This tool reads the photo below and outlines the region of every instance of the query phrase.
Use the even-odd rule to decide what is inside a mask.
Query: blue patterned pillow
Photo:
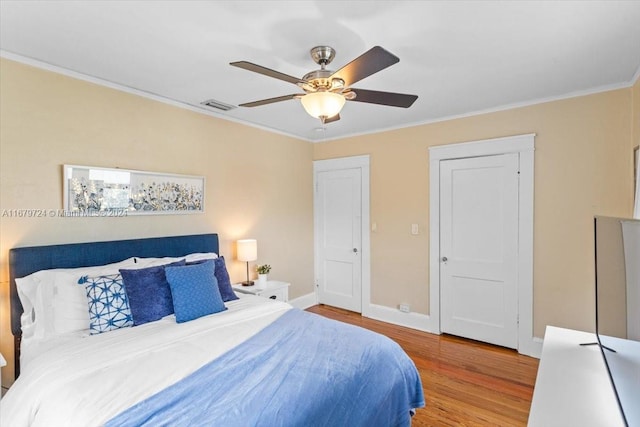
[[[200,264],[188,265],[180,267],[166,267],[165,271],[167,279],[169,283],[173,300],[175,314],[177,323],[186,322],[207,315],[223,311],[227,309],[224,304],[218,288],[218,284],[215,275],[215,265],[213,260],[209,260]]]
[[[118,274],[93,277],[82,277],[79,282],[85,286],[87,299],[89,308],[90,328],[90,333],[93,335],[121,328],[133,326],[133,321],[127,296],[123,286],[122,276]]]
[[[128,297],[135,326],[150,322],[156,321],[174,312],[171,291],[165,275],[165,267],[170,266],[174,266],[185,265],[185,260],[181,260],[176,262],[164,265],[132,270],[126,269],[120,269],[124,282],[125,289]]]
[[[215,266],[215,276],[217,280],[219,289],[223,302],[226,302],[239,299],[233,290],[227,268],[226,267],[225,261],[223,256],[213,259]],[[199,260],[197,261],[187,262],[186,265],[191,265],[200,264],[209,260]]]

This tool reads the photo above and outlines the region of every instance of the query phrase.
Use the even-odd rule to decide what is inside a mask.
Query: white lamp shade
[[[242,261],[248,262],[257,260],[257,241],[254,239],[245,239],[237,241],[237,260]]]
[[[327,118],[332,117],[339,113],[343,107],[346,101],[344,96],[330,92],[316,92],[314,93],[309,93],[301,98],[301,102],[307,113],[313,117],[318,118],[322,116]]]

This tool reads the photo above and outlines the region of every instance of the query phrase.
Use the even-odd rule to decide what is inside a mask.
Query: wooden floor
[[[396,341],[412,359],[420,372],[427,407],[418,409],[411,426],[526,426],[538,365],[537,359],[521,355],[514,350],[447,335],[440,336],[365,318],[359,314],[323,305],[317,305],[306,310],[330,318],[357,325],[385,335]]]

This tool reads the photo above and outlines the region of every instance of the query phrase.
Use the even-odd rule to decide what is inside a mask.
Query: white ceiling
[[[318,67],[307,54],[313,46],[327,44],[338,51],[330,69],[336,70],[375,45],[382,46],[400,58],[400,62],[357,83],[357,88],[414,94],[420,97],[409,110],[348,101],[341,114],[341,120],[325,126],[306,114],[298,99],[252,108],[239,107],[228,112],[215,112],[211,114],[312,141],[319,141],[401,127],[631,85],[640,71],[640,1],[205,1],[0,1],[0,43],[1,55],[133,91],[201,111],[213,111],[199,104],[210,98],[232,105],[301,92],[292,84],[230,66],[231,61],[246,60],[299,78]]]

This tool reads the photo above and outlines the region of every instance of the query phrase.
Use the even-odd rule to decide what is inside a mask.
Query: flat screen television
[[[640,427],[640,220],[599,216],[594,218],[595,244],[596,322],[596,337],[624,420],[627,426]]]

